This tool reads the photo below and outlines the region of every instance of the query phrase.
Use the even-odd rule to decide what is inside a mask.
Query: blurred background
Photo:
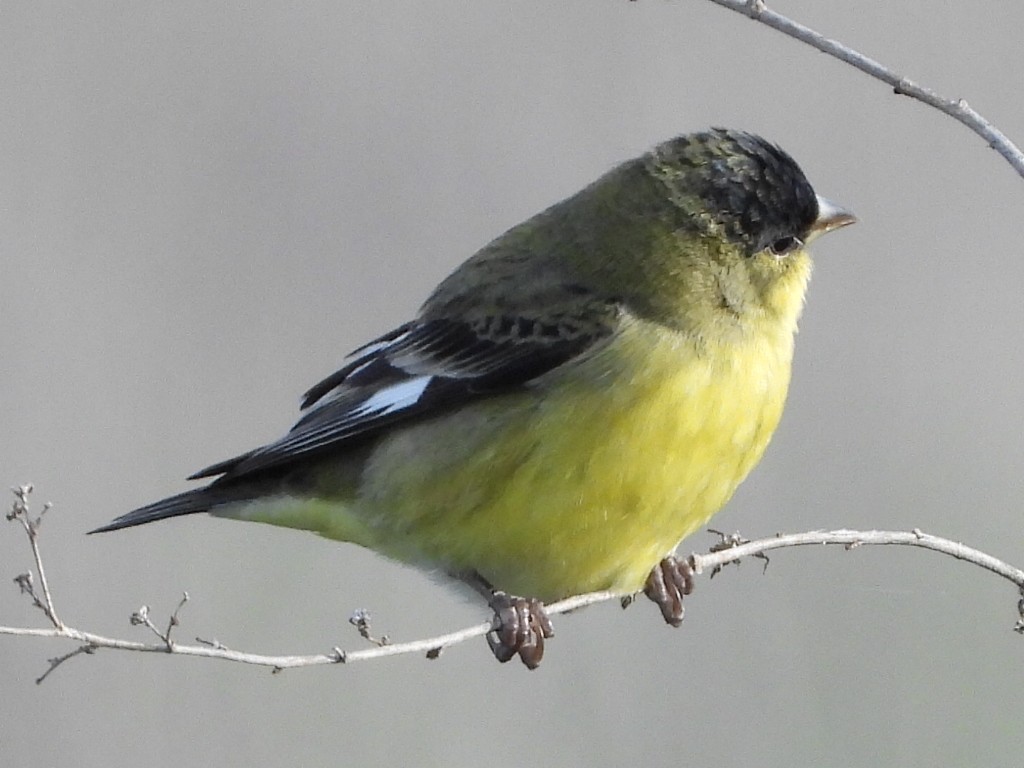
[[[435,283],[489,239],[666,137],[716,124],[756,131],[780,143],[799,161],[819,192],[855,209],[862,223],[820,242],[787,413],[766,458],[714,525],[752,537],[830,527],[925,529],[1024,565],[1023,179],[964,127],[845,66],[709,2],[459,2],[187,2],[6,3],[0,10],[0,485],[36,483],[35,505],[53,500],[41,541],[59,611],[74,627],[148,641],[127,619],[143,603],[161,623],[188,589],[178,638],[213,637],[234,648],[270,653],[311,653],[366,645],[346,622],[353,608],[370,609],[376,631],[403,641],[480,622],[487,611],[418,572],[313,535],[197,516],[96,538],[83,533],[136,506],[182,489],[190,471],[276,437],[295,420],[299,394],[336,368],[347,351],[409,318]],[[281,673],[207,660],[107,652],[72,660],[38,687],[32,681],[72,644],[0,636],[0,758],[6,765],[588,765],[996,765],[1020,761],[1024,639],[1013,633],[1016,594],[998,578],[923,550],[835,548],[775,552],[765,576],[756,560],[699,583],[681,630],[667,629],[652,604],[598,606],[561,618],[541,669],[496,664],[481,639],[449,650],[436,662],[413,657]],[[1019,27],[1005,2],[912,0],[883,6],[778,0],[783,12],[950,96],[963,97],[1019,142],[1024,141],[1024,64]],[[19,529],[0,527],[0,625],[41,626],[42,617],[9,581],[32,563]],[[705,549],[715,538],[701,533],[682,548]]]

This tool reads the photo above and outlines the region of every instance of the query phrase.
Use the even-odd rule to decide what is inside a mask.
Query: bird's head
[[[662,185],[662,189],[680,215],[675,218],[675,239],[686,268],[685,303],[692,313],[717,308],[740,319],[762,316],[791,317],[795,324],[810,271],[810,260],[805,247],[820,235],[857,221],[850,212],[816,194],[797,163],[782,149],[760,137],[748,133],[716,128],[709,131],[681,136],[657,146],[642,159],[647,172]]]

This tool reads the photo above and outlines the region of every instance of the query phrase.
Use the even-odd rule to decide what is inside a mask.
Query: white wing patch
[[[421,375],[383,388],[376,392],[352,411],[352,416],[362,416],[371,414],[383,416],[409,408],[418,401],[434,377],[429,375]]]

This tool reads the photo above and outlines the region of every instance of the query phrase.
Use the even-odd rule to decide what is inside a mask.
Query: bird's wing
[[[306,392],[302,406],[306,413],[284,437],[273,443],[199,471],[191,479],[223,475],[225,480],[288,465],[300,458],[344,447],[346,442],[377,433],[397,423],[431,416],[478,398],[527,386],[542,375],[587,353],[612,334],[620,313],[614,301],[578,304],[569,312],[527,318],[520,313],[481,315],[471,320],[463,318],[423,318],[402,326],[351,353],[345,366]]]

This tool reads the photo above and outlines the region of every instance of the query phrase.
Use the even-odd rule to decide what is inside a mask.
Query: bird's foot
[[[684,614],[683,597],[693,591],[696,571],[691,557],[680,559],[674,556],[669,556],[656,565],[649,575],[644,588],[645,595],[657,604],[666,622],[677,628],[681,625]]]
[[[489,603],[495,614],[495,626],[487,635],[487,641],[495,657],[503,663],[518,655],[523,664],[530,669],[535,669],[541,662],[544,651],[544,641],[554,635],[553,626],[541,601],[530,598],[516,597],[497,591],[490,596]]]

